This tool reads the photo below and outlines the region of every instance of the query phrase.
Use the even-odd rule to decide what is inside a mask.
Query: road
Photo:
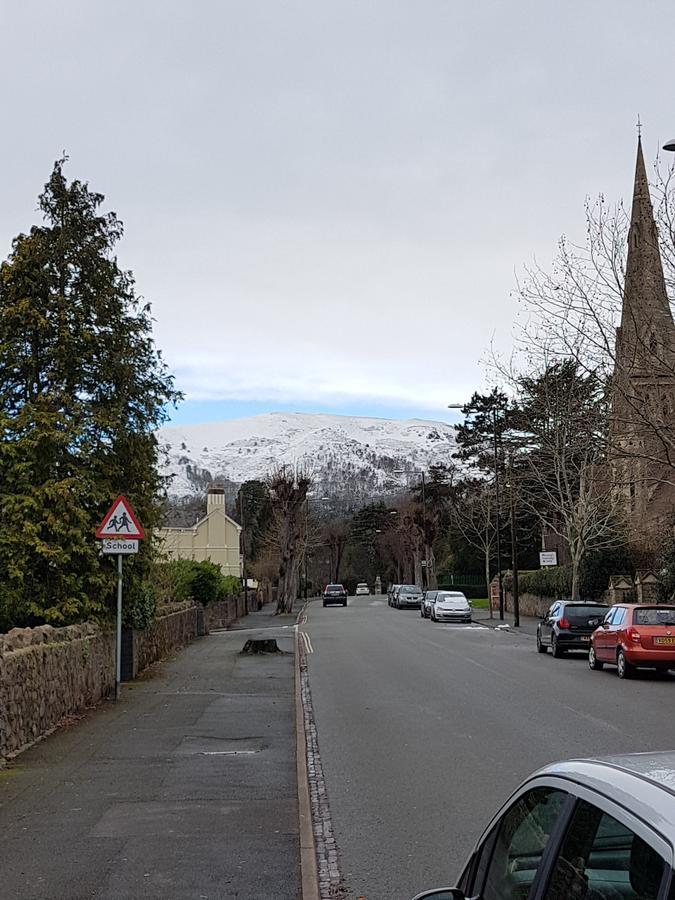
[[[525,776],[541,765],[560,758],[637,751],[675,748],[675,724],[671,713],[675,699],[675,676],[663,681],[648,672],[631,681],[620,681],[612,670],[592,673],[582,655],[559,660],[537,654],[533,637],[478,627],[443,625],[420,619],[419,612],[390,609],[383,597],[350,598],[348,608],[310,604],[306,626],[313,650],[307,660],[321,755],[344,880],[355,896],[371,900],[407,900],[420,890],[454,882],[462,864],[488,818]]]

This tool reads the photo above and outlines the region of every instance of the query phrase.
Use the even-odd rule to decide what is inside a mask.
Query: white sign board
[[[539,553],[540,557],[540,564],[542,567],[549,566],[558,566],[557,555],[557,551],[543,551]]]
[[[105,554],[136,554],[139,550],[139,540],[105,539],[102,542],[102,552]]]

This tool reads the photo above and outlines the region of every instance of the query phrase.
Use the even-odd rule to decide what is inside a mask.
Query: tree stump
[[[278,646],[276,639],[248,639],[241,651],[242,655],[266,654],[275,653],[284,653]]]

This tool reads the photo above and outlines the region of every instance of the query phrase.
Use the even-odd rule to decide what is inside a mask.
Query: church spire
[[[662,264],[641,141],[638,137],[635,177],[629,234],[624,296],[620,331],[622,355],[627,368],[654,368],[666,353],[669,357],[675,348],[675,327],[667,295]]]

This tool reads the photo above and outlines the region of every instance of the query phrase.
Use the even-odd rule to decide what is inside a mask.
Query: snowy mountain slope
[[[444,423],[414,419],[403,421],[321,414],[295,413],[271,413],[243,419],[184,426],[168,426],[161,429],[158,437],[167,454],[166,474],[174,474],[169,493],[178,498],[202,493],[212,480],[226,480],[239,483],[254,478],[264,478],[275,466],[287,464],[304,467],[312,473],[318,491],[335,495],[369,496],[394,492],[410,482],[411,478],[394,472],[400,468],[411,472],[441,463],[449,464],[454,447],[454,427]]]

